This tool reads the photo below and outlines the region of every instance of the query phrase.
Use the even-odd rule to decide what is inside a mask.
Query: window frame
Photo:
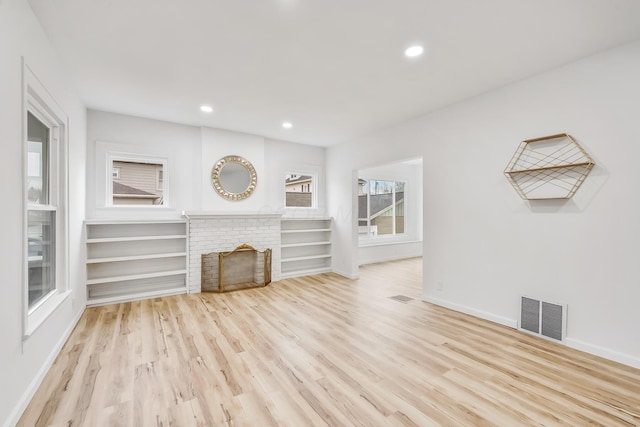
[[[164,194],[164,178],[165,172],[164,170],[165,166],[164,164],[162,169],[156,169],[156,190],[160,190],[163,191],[163,196]]]
[[[286,209],[297,210],[304,209],[308,210],[313,209],[318,209],[318,173],[305,170],[296,170],[288,169],[284,174],[283,196],[284,200],[284,208]],[[310,191],[306,191],[312,194],[311,199],[311,206],[288,206],[287,203],[286,178],[289,175],[311,176],[311,183],[306,185],[310,186]]]
[[[22,137],[23,151],[22,171],[23,187],[23,222],[22,226],[23,244],[22,254],[23,262],[22,270],[23,274],[23,339],[30,337],[62,303],[72,293],[69,286],[68,217],[68,117],[29,67],[23,62],[23,99],[22,118],[23,133]],[[53,289],[29,307],[29,211],[44,211],[55,212],[55,240],[54,247],[55,283]],[[50,129],[47,143],[48,157],[47,173],[49,186],[47,203],[30,203],[28,195],[28,160],[29,154],[28,116],[29,112]]]
[[[167,184],[167,179],[169,172],[168,166],[169,162],[168,157],[152,155],[112,151],[106,151],[106,171],[105,194],[104,207],[111,209],[151,209],[156,210],[170,208],[169,186]],[[161,164],[163,173],[163,185],[162,192],[163,204],[157,205],[113,204],[113,181],[114,177],[112,172],[114,161],[154,164]],[[158,171],[156,169],[154,178],[155,182],[154,185],[158,190]]]
[[[407,190],[408,182],[404,180],[389,179],[381,178],[372,178],[358,177],[358,180],[363,180],[367,182],[366,200],[367,204],[367,226],[367,231],[366,235],[361,235],[358,231],[358,239],[360,243],[370,243],[379,242],[387,240],[393,240],[406,237],[408,235],[407,226],[407,220],[406,216],[407,210],[406,206],[407,200]],[[369,220],[371,188],[370,190],[371,181],[384,181],[392,183],[392,192],[393,196],[392,209],[392,227],[393,233],[389,234],[382,234],[370,235],[371,220]],[[396,220],[397,222],[396,208],[397,210],[396,192],[397,184],[402,182],[404,195],[403,199],[405,216],[403,230],[401,233],[396,232],[397,227]],[[357,225],[359,230],[361,218],[356,218]]]

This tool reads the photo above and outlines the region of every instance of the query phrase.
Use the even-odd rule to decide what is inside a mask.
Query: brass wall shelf
[[[594,161],[578,143],[575,139],[566,133],[563,133],[522,141],[504,172],[505,175],[518,194],[525,200],[536,200],[569,199],[575,194],[595,165]]]

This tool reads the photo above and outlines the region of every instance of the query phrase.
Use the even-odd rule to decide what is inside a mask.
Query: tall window
[[[29,335],[59,304],[67,293],[67,257],[67,185],[66,116],[26,66],[24,79],[27,83],[25,121],[26,153],[25,178],[25,289],[25,335]]]
[[[284,185],[285,189],[285,206],[291,208],[291,207],[314,208],[316,203],[315,198],[314,187],[315,175],[303,174],[287,173],[285,177]]]
[[[56,239],[56,219],[57,201],[51,187],[55,188],[56,180],[51,167],[51,154],[52,142],[50,138],[51,129],[29,111],[27,117],[28,126],[27,183],[27,198],[28,202],[27,219],[28,265],[28,305],[29,309],[56,289],[55,271],[56,263],[55,243]]]
[[[359,237],[368,237],[401,234],[405,232],[404,222],[405,182],[373,179],[359,179],[358,184],[358,215]]]

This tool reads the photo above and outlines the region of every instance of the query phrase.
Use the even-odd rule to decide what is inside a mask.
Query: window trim
[[[69,259],[68,236],[69,225],[68,206],[68,138],[69,120],[67,115],[24,61],[23,57],[22,66],[23,75],[22,142],[23,217],[22,230],[22,244],[23,328],[23,339],[30,337],[62,303],[71,293],[69,285]],[[55,288],[29,308],[28,213],[35,210],[56,211],[55,236]],[[50,129],[49,146],[49,199],[47,204],[30,204],[28,196],[28,113],[32,114]]]
[[[165,166],[164,164],[162,169],[156,169],[156,190],[160,190],[163,191],[163,198],[164,196],[164,184]]]
[[[318,173],[307,170],[299,170],[287,169],[284,174],[284,178],[285,184],[283,187],[283,204],[285,209],[298,210],[303,210],[318,209]],[[311,201],[311,206],[308,207],[304,206],[287,206],[286,192],[286,179],[287,175],[302,175],[311,177],[311,184],[307,184],[311,186],[311,191],[308,191],[312,194]]]
[[[109,209],[151,209],[156,210],[170,208],[170,197],[169,186],[167,186],[167,180],[169,170],[168,165],[169,161],[168,157],[152,155],[113,151],[107,151],[105,156],[106,160],[106,169],[105,195],[104,206]],[[140,163],[161,164],[163,172],[163,187],[162,192],[163,203],[160,205],[119,205],[113,204],[113,187],[112,183],[114,178],[112,172],[114,161],[118,161]],[[157,181],[158,173],[156,170],[155,175],[155,185],[157,188]]]

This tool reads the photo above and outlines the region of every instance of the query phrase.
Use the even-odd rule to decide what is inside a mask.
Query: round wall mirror
[[[211,173],[212,184],[217,193],[221,196],[229,200],[241,200],[250,196],[256,187],[257,181],[257,174],[252,164],[247,160],[242,157],[233,155],[227,156],[219,160],[214,166]]]

